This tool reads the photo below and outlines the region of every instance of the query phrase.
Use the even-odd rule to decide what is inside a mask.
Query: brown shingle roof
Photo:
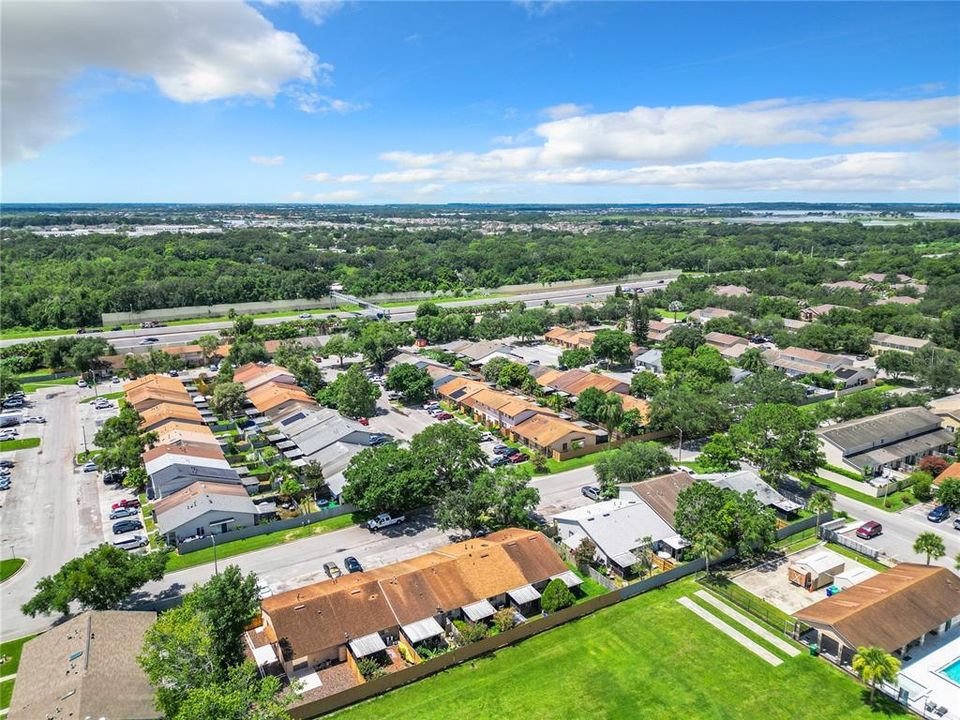
[[[206,426],[173,421],[166,424],[156,430],[159,444],[169,444],[180,441],[184,441],[196,443],[211,444],[219,447],[219,442],[214,436],[212,431]]]
[[[876,646],[892,652],[919,638],[925,633],[936,628],[947,620],[960,615],[960,578],[945,567],[903,563],[847,589],[842,593],[822,600],[795,613],[796,618],[808,624],[830,628],[851,647]]]
[[[271,381],[247,393],[249,399],[260,412],[267,412],[278,406],[290,401],[295,400],[307,405],[316,406],[315,400],[300,387]]]
[[[202,417],[196,407],[163,402],[145,410],[141,413],[142,421],[140,425],[141,429],[149,428],[161,422],[170,421],[178,421],[204,426]]]
[[[513,430],[516,434],[528,441],[541,447],[549,447],[563,438],[571,434],[576,434],[582,437],[593,434],[573,423],[557,417],[553,417],[543,414],[537,414],[515,426]]]
[[[126,393],[126,402],[141,412],[147,405],[155,405],[161,402],[190,406],[195,407],[191,397],[182,386],[180,390],[170,389],[155,385],[147,385]]]
[[[176,379],[167,376],[152,374],[128,382],[123,385],[123,391],[128,394],[133,391],[139,388],[152,385],[176,391],[184,388],[183,383]]]
[[[179,441],[172,443],[164,443],[157,445],[146,451],[142,455],[143,463],[148,463],[167,454],[214,459],[220,459],[224,456],[219,446],[213,446],[208,444],[194,443],[187,441]]]
[[[680,493],[693,485],[695,481],[688,473],[682,471],[654,477],[641,482],[623,486],[632,490],[652,508],[665,522],[674,527],[678,497]]]
[[[538,384],[554,388],[560,391],[576,396],[589,387],[594,387],[604,392],[609,392],[625,384],[624,382],[612,377],[586,371],[578,368],[565,371],[559,371],[544,373],[537,378]]]

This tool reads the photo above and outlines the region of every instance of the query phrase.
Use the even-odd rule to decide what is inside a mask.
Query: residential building
[[[662,350],[658,349],[651,349],[646,352],[637,356],[634,360],[634,367],[636,371],[641,371],[645,370],[660,375],[664,374],[662,363]]]
[[[843,388],[846,389],[866,384],[872,382],[876,377],[876,370],[871,368],[863,367],[856,368],[854,367],[845,366],[833,371],[835,379],[839,382],[843,384]]]
[[[865,367],[853,368],[853,358],[803,348],[789,347],[779,351],[769,351],[763,354],[770,365],[783,372],[790,378],[797,378],[811,374],[832,373],[838,381],[843,383],[844,387],[852,387],[864,384],[874,379],[876,374],[874,370]]]
[[[578,424],[550,414],[538,413],[511,427],[508,433],[516,440],[522,442],[531,449],[560,460],[569,453],[586,449],[595,448],[599,440],[596,433]]]
[[[554,327],[543,335],[546,342],[568,349],[588,349],[592,346],[595,336],[594,332],[572,330],[560,327]]]
[[[745,338],[729,334],[717,332],[709,332],[703,337],[706,344],[711,346],[718,350],[722,356],[728,359],[735,359],[740,357],[750,346],[749,341]]]
[[[556,392],[562,393],[577,398],[586,388],[593,387],[605,393],[613,392],[623,394],[628,394],[630,389],[629,383],[610,376],[575,368],[567,371],[544,369],[537,373],[533,373],[537,382],[540,386]]]
[[[641,500],[647,505],[667,524],[674,527],[678,496],[682,491],[692,487],[695,481],[686,471],[678,471],[654,477],[638,483],[619,485],[619,498],[626,499]]]
[[[693,323],[705,324],[713,319],[731,317],[737,314],[733,311],[721,308],[709,307],[697,309],[689,313],[686,317],[686,322]]]
[[[880,414],[844,422],[816,431],[828,463],[870,475],[878,475],[886,469],[897,469],[916,465],[922,457],[938,452],[944,452],[954,440],[954,435],[941,427],[941,418],[922,407],[895,408]]]
[[[7,716],[9,720],[75,719],[100,718],[111,720],[150,720],[163,717],[155,707],[154,690],[137,660],[142,648],[144,635],[157,618],[154,612],[128,611],[87,611],[51,628],[26,643],[23,648]]]
[[[783,325],[787,330],[796,331],[800,330],[809,325],[810,323],[802,320],[798,320],[787,318],[783,318]]]
[[[140,388],[151,386],[159,387],[176,392],[184,391],[184,384],[179,380],[165,375],[151,374],[128,382],[123,385],[122,389],[126,396]]]
[[[169,423],[189,424],[205,427],[205,423],[199,410],[194,405],[185,405],[162,402],[140,413],[142,420],[140,424],[141,431],[146,432],[155,431]]]
[[[941,418],[942,427],[950,432],[957,433],[960,428],[960,393],[959,393],[933,400],[929,403],[930,411]]]
[[[190,395],[181,384],[178,390],[152,385],[143,386],[125,394],[125,401],[141,414],[147,410],[163,403],[177,404],[195,408],[195,405]]]
[[[273,517],[276,512],[276,506],[269,502],[262,508],[256,505],[242,486],[198,481],[158,501],[153,509],[154,517],[161,535],[170,545],[175,547],[188,538],[222,534],[226,532],[252,526],[259,523],[262,517]]]
[[[671,524],[665,521],[645,503],[639,500],[622,498],[604,501],[560,513],[553,518],[558,533],[557,537],[571,550],[575,550],[586,537],[596,545],[594,560],[605,565],[620,576],[633,574],[631,569],[639,560],[638,556],[645,545],[644,538],[650,537],[651,550],[656,548],[662,540],[676,536]]]
[[[149,467],[151,463],[166,456],[197,457],[202,458],[221,459],[225,456],[219,446],[205,443],[193,443],[186,441],[178,441],[171,443],[158,444],[145,451],[141,456],[145,466]]]
[[[518,395],[485,388],[462,399],[459,404],[478,421],[487,427],[497,427],[509,430],[538,414],[549,415],[556,415],[552,411],[528,401]]]
[[[500,354],[511,358],[520,363],[521,358],[512,354],[510,346],[500,341],[480,341],[458,340],[438,347],[454,354],[459,358],[465,360],[470,365],[482,364],[483,360],[495,354]]]
[[[930,340],[877,332],[873,334],[871,342],[872,348],[877,352],[881,352],[887,350],[894,350],[911,353],[928,346],[932,344]]]
[[[732,285],[722,285],[718,286],[715,286],[710,290],[715,294],[722,297],[744,297],[750,295],[750,291],[746,286]]]
[[[823,304],[815,306],[801,309],[801,320],[809,322],[813,321],[818,318],[828,314],[831,311],[838,308],[844,308],[847,306],[840,306],[832,304]],[[845,308],[849,310],[853,308]]]
[[[309,411],[319,408],[318,404],[308,393],[298,386],[271,381],[260,385],[246,394],[248,398],[258,412],[273,418],[285,415],[296,410]]]
[[[669,323],[658,320],[650,320],[648,324],[648,330],[647,337],[650,342],[657,343],[664,341],[674,327],[674,323]]]
[[[718,487],[731,490],[740,494],[753,492],[758,500],[765,506],[773,509],[785,517],[791,517],[802,509],[802,505],[787,498],[761,479],[757,473],[751,470],[740,470],[730,472],[697,474],[696,479],[706,481]]]
[[[208,426],[176,421],[165,424],[154,430],[158,437],[158,444],[173,444],[183,442],[187,443],[212,445],[220,448],[220,443]]]
[[[198,481],[241,485],[242,483],[238,472],[230,467],[207,467],[184,463],[177,463],[163,468],[149,476],[151,494],[152,498],[161,499],[189,486]]]
[[[859,647],[878,647],[903,659],[913,647],[922,646],[931,635],[944,633],[960,621],[960,578],[946,567],[901,563],[835,595],[821,600],[795,613],[794,617],[799,621],[798,634],[804,642],[818,644],[821,654],[842,665],[850,664]]]
[[[259,652],[258,664],[279,664],[289,676],[308,674],[319,667],[379,653],[400,642],[410,646],[442,635],[455,618],[475,622],[490,618],[499,607],[512,607],[526,616],[539,612],[540,591],[555,577],[574,587],[580,583],[542,534],[527,530],[505,529],[486,536],[451,545],[408,560],[310,585],[266,598],[262,601],[263,637],[254,644],[271,649]]]
[[[458,404],[467,397],[488,388],[486,384],[480,381],[465,377],[457,377],[442,385],[436,389],[437,396],[443,399]]]
[[[230,469],[230,466],[223,454],[218,450],[212,448],[206,452],[167,452],[148,461],[144,459],[145,469],[149,476],[175,465]],[[146,452],[142,457],[146,458]]]
[[[902,305],[916,305],[922,303],[918,297],[902,296],[891,296],[875,300],[872,304],[877,305],[895,304]]]
[[[842,281],[826,283],[821,283],[821,287],[831,291],[842,290],[852,290],[856,292],[862,292],[869,288],[866,283],[850,280],[842,280]]]
[[[271,364],[248,363],[236,369],[234,373],[234,381],[244,385],[244,389],[248,393],[267,383],[276,383],[296,386],[296,380],[293,374],[286,368]]]
[[[935,485],[940,485],[944,480],[951,479],[956,479],[960,480],[960,462],[956,461],[952,463],[934,479]]]

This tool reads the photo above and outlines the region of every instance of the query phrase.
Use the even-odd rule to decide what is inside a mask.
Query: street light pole
[[[211,533],[211,537],[213,546],[213,550],[215,571],[215,575],[218,575],[217,554],[216,543],[216,539],[215,534]]]
[[[674,429],[677,429],[679,433],[678,454],[678,464],[682,463],[682,449],[683,431],[679,426],[675,426]]]

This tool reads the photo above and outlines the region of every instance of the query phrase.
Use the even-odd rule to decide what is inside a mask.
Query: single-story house
[[[832,291],[849,289],[857,292],[861,292],[869,288],[866,283],[850,280],[843,280],[841,281],[826,283],[821,283],[821,287]]]
[[[141,651],[144,635],[157,619],[153,611],[85,611],[28,641],[23,647],[7,718],[11,720],[76,719],[94,718],[134,720],[150,720],[163,717],[155,705],[155,693],[137,659]]]
[[[829,371],[834,371],[843,366],[852,364],[852,360],[844,356],[791,346],[780,350],[777,358],[771,364],[775,367],[783,370],[789,374],[793,372],[801,374],[819,373]]]
[[[232,468],[212,467],[206,467],[182,463],[178,463],[166,467],[149,476],[153,498],[161,499],[199,481],[204,481],[209,483],[242,484],[238,472]]]
[[[538,413],[513,426],[510,430],[512,437],[532,449],[543,453],[548,456],[559,455],[573,451],[597,446],[598,438],[595,433],[573,422],[552,415]]]
[[[549,343],[568,349],[583,349],[590,348],[595,338],[595,333],[586,331],[580,331],[568,329],[560,327],[554,327],[544,334],[544,339]]]
[[[875,351],[880,352],[887,350],[895,350],[903,352],[911,353],[924,348],[932,344],[930,340],[921,338],[916,338],[888,333],[883,333],[877,332],[872,335],[871,346]]]
[[[229,469],[230,465],[222,454],[217,455],[216,450],[200,454],[195,454],[183,452],[169,452],[145,462],[145,468],[148,475],[153,475],[168,467],[175,465],[204,467]]]
[[[184,390],[184,384],[179,380],[165,375],[154,374],[150,374],[123,384],[122,389],[126,396],[140,388],[151,386],[159,387],[177,392]]]
[[[678,497],[681,492],[693,486],[695,481],[686,471],[679,471],[654,477],[637,483],[619,485],[619,499],[640,500],[647,505],[667,524],[674,528]]]
[[[498,341],[479,341],[459,340],[439,346],[442,350],[450,352],[472,365],[480,362],[489,356],[498,353],[509,356],[513,356],[510,346]],[[520,357],[516,357],[516,361],[520,361]]]
[[[729,472],[698,474],[695,479],[707,481],[719,487],[731,490],[740,494],[748,492],[754,492],[757,498],[763,505],[771,508],[784,516],[790,516],[802,509],[802,505],[787,498],[761,479],[755,471],[749,470],[741,470]]]
[[[536,380],[539,385],[557,392],[562,392],[576,398],[581,392],[589,387],[597,388],[605,393],[613,392],[623,394],[628,394],[630,389],[629,383],[610,376],[591,372],[578,368],[565,371],[554,370],[550,369],[536,376]]]
[[[697,309],[689,313],[686,317],[687,323],[694,323],[705,324],[713,319],[731,317],[737,314],[733,311],[721,308],[709,307]]]
[[[859,646],[878,647],[902,659],[912,647],[923,644],[931,633],[941,634],[960,622],[960,577],[945,567],[902,563],[793,614],[799,622],[798,635],[805,642],[818,644],[821,654],[840,664],[849,665]]]
[[[955,441],[954,434],[941,428],[941,418],[922,407],[907,407],[893,409],[876,415],[847,421],[816,431],[828,463],[870,475],[880,474],[885,468],[899,469],[904,466],[914,466],[926,455],[945,452],[948,446]]]
[[[664,341],[674,327],[674,323],[669,323],[658,320],[649,320],[647,338],[650,342],[656,343]]]
[[[248,393],[264,384],[271,382],[296,386],[296,380],[293,374],[286,368],[271,364],[248,363],[236,369],[234,373],[234,381],[244,385],[244,389]]]
[[[273,653],[261,652],[262,662],[278,662],[287,674],[308,673],[322,663],[338,663],[383,652],[388,646],[403,643],[411,647],[444,634],[455,618],[473,622],[488,620],[500,607],[512,607],[524,615],[538,614],[540,593],[551,580],[558,577],[570,587],[581,584],[543,535],[529,530],[510,529],[447,546],[408,560],[279,593],[262,601],[263,633]]]
[[[466,397],[489,388],[489,386],[480,381],[465,377],[457,377],[435,389],[436,393],[440,398],[459,405]]]
[[[864,367],[857,368],[848,366],[844,366],[833,371],[834,376],[837,381],[843,383],[844,388],[851,388],[866,384],[873,381],[876,376],[876,371],[870,368]]]
[[[714,331],[707,333],[704,337],[705,343],[717,349],[725,358],[732,359],[736,359],[746,351],[750,346],[749,341],[745,338],[729,334]]]
[[[801,309],[801,319],[808,322],[812,322],[818,318],[828,314],[831,310],[838,308],[852,309],[845,306],[840,306],[828,303]]]
[[[845,565],[844,558],[831,551],[824,551],[798,559],[793,560],[788,567],[788,578],[790,582],[809,591],[813,591],[832,584],[835,578],[844,571]]]
[[[782,322],[785,329],[793,331],[797,331],[802,329],[811,323],[799,320],[788,318],[783,318]]]
[[[637,356],[634,360],[634,367],[638,370],[646,370],[661,375],[663,374],[662,357],[662,350],[658,349],[651,349],[646,352]]]
[[[957,433],[960,428],[960,393],[943,397],[930,402],[930,411],[941,418],[942,427],[950,432]]]
[[[632,566],[638,562],[638,552],[643,546],[645,537],[651,537],[651,549],[655,549],[660,541],[676,535],[671,524],[667,523],[642,500],[619,498],[604,501],[571,510],[555,515],[553,519],[558,532],[558,537],[570,550],[575,550],[585,538],[589,538],[596,546],[595,560],[605,565],[619,575],[630,575]]]
[[[153,511],[159,532],[171,546],[176,546],[188,538],[222,533],[258,524],[263,514],[241,485],[230,485],[198,481],[160,500],[155,506]],[[276,512],[275,505],[269,502],[266,506],[267,514],[271,516]]]
[[[486,426],[503,428],[508,430],[538,414],[555,415],[552,411],[532,403],[517,395],[487,388],[470,395],[461,400],[459,404],[477,420]]]
[[[274,382],[272,381],[261,385],[247,393],[248,398],[258,412],[273,417],[282,416],[295,409],[312,410],[319,407],[317,403],[308,393],[298,386]]]

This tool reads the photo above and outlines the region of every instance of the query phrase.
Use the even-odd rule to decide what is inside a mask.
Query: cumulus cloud
[[[341,183],[353,183],[362,182],[368,179],[368,175],[358,174],[344,174],[346,175],[339,176],[336,180]]]
[[[302,0],[298,5],[302,16],[313,24],[321,25],[332,15],[340,10],[345,3],[340,0]]]
[[[571,103],[563,103],[547,107],[541,110],[542,115],[552,120],[559,120],[582,115],[588,111],[590,106]]]
[[[350,203],[358,201],[362,198],[362,193],[355,190],[340,190],[331,192],[315,194],[313,198],[316,202],[331,203]]]
[[[250,157],[250,162],[254,164],[266,166],[279,166],[283,165],[285,161],[285,157],[281,155],[273,156],[260,156],[256,155]]]
[[[2,27],[3,161],[33,158],[45,146],[61,140],[75,130],[64,89],[87,69],[95,68],[137,78],[150,78],[163,95],[180,103],[194,103],[236,97],[272,100],[288,82],[313,83],[324,73],[324,67],[293,33],[279,31],[252,7],[236,0],[216,2],[94,2],[79,0],[68,2],[5,2]]]
[[[310,181],[317,182],[321,183],[330,181],[332,176],[328,173],[324,172],[319,172],[306,175],[305,179]]]
[[[368,106],[363,103],[357,103],[336,98],[307,89],[301,88],[294,91],[294,96],[301,111],[313,114],[323,114],[332,112],[344,114],[364,109]]]

